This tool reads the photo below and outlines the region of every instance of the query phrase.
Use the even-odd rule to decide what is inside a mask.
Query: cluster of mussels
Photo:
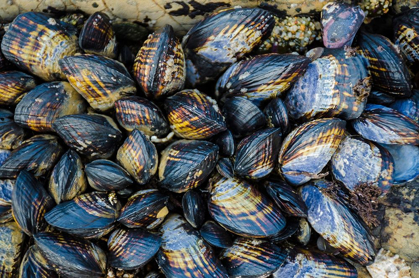
[[[170,25],[150,35],[135,57],[118,44],[109,18],[103,13],[92,14],[80,28],[43,13],[30,12],[19,15],[6,29],[1,40],[0,75],[0,119],[0,277],[165,277],[357,277],[352,261],[366,266],[375,260],[375,250],[367,219],[373,208],[374,198],[386,193],[392,185],[411,181],[419,175],[419,93],[412,82],[415,65],[419,60],[419,9],[413,9],[394,18],[395,42],[402,52],[386,37],[359,30],[366,16],[360,7],[341,3],[329,3],[323,7],[320,24],[324,47],[312,48],[306,55],[269,53],[257,55],[257,48],[267,40],[278,21],[270,11],[258,8],[235,8],[218,11],[195,25],[180,42]],[[313,40],[315,27],[305,28],[305,17],[297,27],[277,28],[276,41],[282,32],[299,37],[310,31],[303,41]]]

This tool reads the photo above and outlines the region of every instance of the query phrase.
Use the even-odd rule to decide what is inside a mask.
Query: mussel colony
[[[195,25],[181,40],[169,25],[149,35],[135,56],[127,45],[117,41],[110,18],[99,12],[74,21],[44,13],[30,12],[19,15],[3,29],[1,44],[0,69],[0,246],[1,277],[269,277],[357,277],[356,263],[366,266],[372,263],[376,255],[371,229],[376,225],[373,216],[375,201],[392,188],[416,179],[419,174],[419,93],[415,79],[419,57],[419,9],[413,8],[393,18],[394,39],[370,31],[364,24],[365,12],[358,6],[341,3],[329,3],[324,6],[319,21],[307,15],[283,19],[273,11],[257,8],[228,8],[211,14]]]

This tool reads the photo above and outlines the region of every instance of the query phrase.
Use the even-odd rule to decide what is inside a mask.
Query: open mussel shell
[[[105,192],[92,192],[77,196],[73,200],[61,203],[45,214],[45,219],[50,225],[59,230],[78,236],[86,238],[99,238],[108,233],[113,228],[114,224],[119,216],[121,205],[117,199],[115,193],[108,194]]]
[[[152,259],[159,249],[161,245],[161,237],[151,233],[144,229],[116,229],[110,236],[107,243],[109,251],[108,256],[108,263],[115,268],[127,270],[131,270],[139,268],[143,266]]]
[[[364,11],[358,6],[351,5],[346,3],[331,2],[323,6],[321,13],[322,36],[325,47],[330,48],[340,48],[346,46],[351,46],[353,40],[365,17]]]
[[[383,92],[391,94],[396,96],[407,97],[411,95],[412,86],[408,70],[401,57],[392,43],[384,36],[376,34],[371,34],[364,32],[360,32],[358,39],[358,45],[362,48],[362,53],[369,61],[369,67],[368,67],[372,77],[373,88]]]
[[[320,180],[311,184],[304,186],[301,191],[302,197],[308,208],[308,220],[314,230],[322,236],[330,245],[338,250],[345,256],[358,262],[364,266],[373,262],[375,255],[374,246],[370,235],[358,218],[354,216],[350,210],[340,200],[331,197],[323,191],[332,185],[328,181]]]
[[[233,156],[235,151],[235,144],[233,134],[228,130],[225,131],[220,133],[215,136],[211,139],[211,141],[219,146],[219,151],[220,155],[224,156],[229,157]]]
[[[13,188],[15,184],[15,180],[9,180],[5,179],[7,180],[0,180],[0,223],[5,223],[13,220],[12,211],[12,194]]]
[[[63,155],[55,166],[51,175],[48,188],[51,195],[57,204],[61,203],[63,201],[68,201],[79,195],[84,192],[87,188],[87,182],[83,170],[83,165],[80,156],[73,150],[69,150]]]
[[[271,173],[274,168],[277,158],[282,140],[280,130],[278,127],[269,129],[258,131],[247,137],[243,138],[237,146],[235,158],[234,169],[235,174],[246,178],[255,179],[263,178]]]
[[[22,98],[27,91],[34,89],[36,85],[34,77],[31,76],[22,72],[16,71],[8,71],[0,73],[0,105],[14,105],[18,103]]]
[[[119,215],[118,221],[126,226],[126,227],[131,228],[143,227],[149,229],[153,229],[162,223],[169,212],[167,206],[169,197],[161,193],[156,189],[149,189],[147,190],[142,190],[137,192],[130,197],[125,205],[121,210],[120,217]]]
[[[55,120],[52,126],[53,128],[69,147],[73,148],[81,154],[85,155],[91,158],[108,158],[113,155],[123,137],[115,122],[108,116],[97,114],[80,114],[78,115],[69,115],[61,117]]]
[[[173,192],[180,193],[186,192],[187,190],[195,188],[202,184],[211,173],[216,165],[218,157],[218,146],[208,141],[188,140],[178,140],[167,147],[162,153],[159,168],[159,176],[160,186]]]
[[[16,123],[24,127],[40,132],[48,132],[53,131],[52,124],[55,120],[57,118],[67,115],[84,113],[86,109],[87,105],[83,98],[73,88],[68,82],[55,81],[55,82],[41,84],[25,95],[16,107],[14,117]]]
[[[52,209],[55,205],[54,201],[47,191],[44,189],[43,184],[36,180],[33,175],[26,171],[21,171],[13,188],[12,195],[12,203],[13,217],[20,227],[27,235],[31,236],[36,233],[42,231],[47,227],[47,223],[44,218],[45,213]]]
[[[200,231],[201,236],[210,244],[215,247],[222,248],[227,248],[232,246],[233,245],[233,241],[232,237],[229,232],[216,223],[216,222],[209,220],[204,223],[201,228]]]
[[[58,278],[57,274],[48,263],[44,256],[42,254],[40,250],[37,246],[33,245],[28,250],[22,260],[19,273],[19,278],[32,278],[30,277],[39,278]]]
[[[294,248],[290,252],[283,265],[273,274],[273,278],[280,278],[284,277],[291,278],[314,277],[331,278],[335,278],[339,277],[344,278],[356,278],[358,275],[356,268],[343,259],[314,250],[309,250],[298,248]]]
[[[156,257],[157,264],[167,278],[193,277],[228,277],[225,268],[217,258],[210,245],[203,240],[198,231],[194,230],[179,214],[171,214],[163,224],[160,229],[162,236],[162,245]]]
[[[226,124],[215,100],[195,89],[193,90],[184,90],[166,99],[165,104],[165,108],[171,127],[177,136],[187,139],[207,139],[227,129]]]
[[[49,264],[54,266],[54,268],[61,277],[68,278],[74,277],[83,278],[100,278],[104,276],[106,271],[106,255],[104,251],[94,244],[87,240],[71,236],[71,235],[46,232],[42,232],[35,235],[34,236],[35,243]]]
[[[136,96],[128,96],[130,97],[125,97],[115,102],[116,119],[122,127],[128,131],[131,131],[137,129],[141,131],[148,136],[158,136],[158,137],[166,135],[170,131],[169,125],[159,107],[152,102],[144,98]]]
[[[370,77],[367,69],[368,61],[354,50],[350,48],[341,48],[339,49],[319,49],[318,51],[322,52],[322,56],[311,63],[306,72],[295,84],[286,96],[285,103],[290,116],[295,119],[308,119],[324,117],[339,117],[345,119],[355,119],[361,114],[365,107],[371,87]]]
[[[307,208],[304,202],[299,194],[290,186],[286,182],[282,181],[266,181],[264,185],[268,194],[275,202],[284,214],[288,216],[303,217],[307,217]]]
[[[156,148],[152,142],[139,130],[135,129],[130,134],[126,139],[122,145],[118,150],[117,155],[117,160],[130,174],[134,178],[137,183],[142,184],[146,184],[157,171],[159,158]]]
[[[14,221],[11,222],[0,224],[0,252],[2,255],[0,261],[0,276],[6,278],[12,277],[16,277],[18,272],[23,253],[25,251],[26,241],[26,235]]]
[[[245,98],[241,97],[233,97],[226,100],[223,107],[223,114],[224,114],[228,129],[232,132],[235,137],[243,137],[251,134],[255,131],[261,129],[267,125],[267,120],[265,116],[261,110],[253,103]]]
[[[192,27],[183,39],[183,45],[185,49],[187,70],[187,81],[193,86],[198,84],[207,82],[216,78],[221,74],[223,70],[251,51],[270,33],[275,23],[273,15],[268,11],[256,8],[235,8],[217,12],[207,17]]]
[[[108,110],[114,107],[114,102],[127,95],[135,94],[136,90],[135,83],[131,78],[129,73],[123,64],[117,61],[101,56],[88,54],[62,58],[59,63],[68,80],[75,90],[85,98],[92,108],[102,111]]]
[[[273,273],[277,269],[281,266],[287,257],[288,253],[287,251],[268,241],[243,238],[237,238],[232,246],[223,250],[220,255],[220,259],[227,270],[229,277],[241,277],[245,278],[256,277],[266,277]]]
[[[216,88],[216,94],[223,99],[230,97],[237,96],[245,97],[249,100],[257,104],[265,102],[270,99],[280,97],[282,93],[288,89],[299,77],[303,75],[311,59],[304,56],[289,54],[267,54],[265,55],[259,55],[249,60],[244,60],[232,65],[218,80]]]
[[[185,59],[182,47],[179,41],[176,37],[173,29],[170,25],[166,25],[162,29],[151,34],[139,51],[135,59],[133,67],[134,74],[136,79],[148,98],[157,99],[174,94],[174,93],[183,89],[186,76]]]
[[[389,145],[381,144],[391,155],[393,159],[394,163],[394,170],[392,183],[396,184],[400,184],[411,181],[415,180],[419,175],[419,147],[412,145]]]
[[[217,172],[222,176],[228,178],[233,178],[234,176],[234,166],[232,162],[229,158],[222,158],[218,160],[216,167]]]
[[[85,22],[83,27],[80,32],[79,39],[79,45],[82,50],[86,53],[99,55],[106,56],[110,58],[115,58],[117,53],[117,47],[115,34],[113,30],[110,18],[105,14],[101,12],[96,12],[89,17]]]
[[[279,171],[290,184],[295,185],[300,185],[312,179],[318,178],[321,171],[327,164],[335,152],[344,136],[346,122],[342,120],[334,118],[325,118],[311,121],[303,124],[295,129],[284,139],[279,156]]]
[[[27,12],[17,16],[11,24],[2,41],[1,48],[4,55],[8,60],[20,68],[33,74],[47,81],[52,81],[58,79],[65,79],[65,75],[61,70],[58,64],[59,60],[64,57],[74,55],[78,50],[76,33],[71,31],[60,21],[50,17],[46,14],[34,12]],[[23,34],[31,34],[29,35],[21,35]]]
[[[134,183],[129,174],[126,170],[114,162],[109,160],[100,159],[92,162],[86,165],[85,170],[86,175],[89,185],[96,190],[101,191],[114,191],[121,190],[125,188]]]
[[[348,190],[353,191],[360,185],[368,184],[368,186],[379,186],[383,191],[387,191],[393,179],[394,164],[391,155],[383,148],[361,138],[353,138],[349,136],[343,139],[338,149],[331,159],[331,170],[335,179],[341,181]]]
[[[24,129],[19,126],[14,122],[13,117],[14,117],[13,113],[9,111],[4,109],[0,109],[0,148],[9,150],[19,147],[22,143],[25,133]]]
[[[280,128],[281,132],[279,132],[283,135],[284,135],[289,132],[288,131],[290,127],[290,124],[287,110],[284,103],[283,102],[280,98],[278,98],[271,100],[265,107],[263,111],[266,117],[268,127],[273,128]]]
[[[419,123],[419,90],[413,90],[413,95],[411,98],[405,99],[399,99],[394,102],[389,106],[394,109],[400,113],[412,119],[417,123]]]
[[[243,236],[256,238],[271,237],[279,233],[284,228],[286,223],[284,218],[279,210],[270,199],[264,195],[252,185],[245,181],[234,178],[215,177],[211,182],[209,195],[208,208],[211,217],[223,227],[236,234]]]
[[[410,63],[415,63],[419,62],[419,19],[419,8],[413,7],[410,9],[406,10],[393,18],[393,28],[394,32],[395,44],[400,47],[401,51]]]
[[[419,145],[419,124],[410,118],[400,113],[393,109],[379,105],[367,105],[366,109],[360,117],[352,122],[354,129],[364,138],[378,143],[389,144],[406,144]]]
[[[34,174],[36,177],[41,176],[48,172],[55,164],[59,158],[62,152],[62,146],[58,143],[58,139],[56,136],[45,134],[40,135],[36,135],[25,141],[16,149],[12,151],[11,155],[6,160],[0,168],[0,178],[16,178],[21,170],[26,170]]]
[[[183,195],[182,200],[182,206],[185,218],[193,228],[198,228],[204,223],[207,211],[206,204],[199,191],[195,190],[189,190]]]

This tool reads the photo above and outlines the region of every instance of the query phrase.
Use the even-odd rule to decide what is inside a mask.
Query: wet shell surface
[[[156,148],[144,134],[140,130],[134,129],[126,139],[122,145],[118,150],[117,155],[117,160],[130,174],[134,178],[137,183],[142,184],[146,184],[157,171],[159,158]]]
[[[206,202],[202,197],[199,191],[195,190],[189,190],[183,195],[182,200],[182,206],[184,214],[185,219],[189,222],[190,225],[196,229],[200,227],[204,223],[207,211],[206,206]]]
[[[106,56],[110,58],[115,58],[117,53],[117,48],[116,39],[114,31],[112,27],[112,23],[109,17],[105,14],[100,12],[96,12],[89,17],[85,22],[83,27],[80,32],[79,39],[79,46],[85,53],[101,55]]]
[[[106,57],[89,54],[74,56],[61,59],[59,63],[62,70],[65,74],[69,82],[79,94],[83,96],[92,108],[102,111],[106,111],[114,107],[114,102],[125,96],[135,94],[136,90],[135,83],[132,79],[129,73],[123,64],[119,62]]]
[[[52,126],[53,128],[69,147],[73,148],[81,154],[85,155],[91,158],[108,158],[113,155],[123,137],[115,122],[108,116],[97,114],[80,114],[78,115],[69,115],[61,117],[55,120]]]
[[[85,170],[87,180],[90,186],[96,190],[101,191],[114,191],[121,190],[129,186],[134,183],[129,174],[126,170],[114,162],[109,160],[99,159],[92,162],[86,165]]]
[[[13,277],[17,274],[23,253],[25,248],[26,240],[26,235],[14,221],[11,222],[0,224],[0,251],[3,255],[0,260],[0,275],[3,277]]]
[[[159,99],[163,97],[171,95],[183,89],[186,76],[185,59],[182,47],[179,41],[176,37],[172,27],[167,24],[164,28],[150,35],[138,53],[133,66],[134,74],[136,79],[148,98],[155,99]]]
[[[102,192],[93,192],[80,195],[69,201],[60,203],[45,215],[45,219],[50,225],[59,230],[78,236],[86,238],[99,238],[113,229],[113,223],[117,220],[121,206],[114,193],[109,194]]]
[[[285,226],[285,219],[279,210],[270,199],[264,195],[252,185],[245,181],[234,178],[228,178],[220,177],[213,181],[210,187],[208,206],[209,213],[215,221],[228,230],[234,233],[242,236],[258,238],[271,237],[279,233]]]
[[[352,122],[352,125],[356,131],[358,133],[364,138],[378,143],[389,144],[406,144],[419,145],[419,124],[415,122],[411,119],[393,109],[379,105],[367,105],[366,109],[360,117]]]
[[[7,180],[0,180],[0,224],[2,223],[6,223],[13,220],[11,202],[12,204],[12,193],[15,182],[15,180],[11,180],[5,179]]]
[[[7,59],[18,67],[35,75],[47,81],[62,80],[66,78],[58,63],[61,58],[74,55],[78,50],[76,33],[72,30],[69,30],[66,25],[62,22],[42,13],[32,12],[27,12],[17,16],[11,24],[2,41],[1,48],[4,55]],[[24,36],[21,34],[29,34]]]
[[[314,230],[318,233],[333,247],[340,251],[341,254],[358,262],[363,265],[367,265],[371,263],[375,256],[375,252],[371,237],[369,233],[359,221],[349,210],[349,209],[338,200],[330,197],[320,189],[330,185],[325,181],[321,180],[316,183],[307,185],[302,188],[302,197],[308,208],[308,220]]]
[[[268,181],[264,183],[266,190],[269,195],[274,201],[279,208],[283,211],[285,215],[290,216],[303,217],[307,217],[307,208],[301,197],[296,190],[283,181],[278,181]]]
[[[162,236],[162,245],[156,257],[157,263],[167,278],[188,277],[218,277],[227,278],[227,272],[221,263],[217,258],[215,253],[209,244],[204,241],[197,231],[192,228],[180,215],[172,214],[168,218],[163,224],[160,229]]]
[[[25,93],[35,88],[36,84],[35,79],[31,76],[22,72],[16,71],[6,71],[0,73],[0,105],[13,105],[17,104],[21,100]]]
[[[266,116],[267,124],[268,127],[273,128],[280,128],[281,132],[282,135],[287,134],[289,130],[290,126],[289,115],[288,117],[288,112],[285,105],[281,99],[278,98],[271,100],[265,107],[263,111]]]
[[[141,131],[148,136],[156,136],[158,137],[166,135],[169,131],[169,125],[162,112],[159,107],[152,102],[144,98],[136,96],[131,96],[129,97],[125,97],[115,102],[115,109],[117,121],[122,127],[128,131],[131,131],[137,129]]]
[[[274,25],[274,19],[270,12],[257,8],[253,9],[247,8],[236,8],[232,9],[224,10],[207,17],[190,29],[183,39],[183,46],[186,54],[187,80],[191,85],[196,85],[200,83],[204,83],[217,78],[220,73],[230,65],[248,53],[261,42],[264,37],[270,33]]]
[[[412,145],[393,145],[381,144],[391,155],[393,159],[394,163],[394,170],[392,183],[397,184],[402,184],[406,182],[412,181],[419,176],[419,147]]]
[[[180,193],[185,192],[190,189],[196,188],[205,181],[215,167],[218,159],[218,146],[208,141],[188,140],[179,140],[169,145],[162,153],[159,168],[159,176],[160,186],[173,192]]]
[[[45,83],[38,86],[25,95],[16,107],[14,117],[15,122],[20,125],[38,132],[53,132],[52,125],[55,119],[66,115],[80,114],[85,112],[87,105],[83,98],[72,87],[68,82],[62,82],[57,81],[49,83]]]
[[[222,248],[227,248],[232,246],[233,245],[233,241],[232,237],[230,233],[215,222],[210,220],[203,224],[200,230],[200,234],[204,239],[206,241],[210,244],[215,247]]]
[[[21,171],[13,188],[12,195],[12,205],[13,217],[20,227],[27,235],[31,236],[36,233],[45,230],[47,223],[44,218],[45,214],[54,207],[55,203],[49,193],[44,189],[43,184],[36,180],[34,176],[26,171]]]
[[[13,117],[13,113],[8,110],[0,109],[0,148],[8,150],[18,148],[22,143],[25,133],[24,129],[19,126],[14,122]]]
[[[100,278],[105,274],[106,268],[106,253],[96,245],[87,240],[71,236],[64,233],[62,234],[45,232],[34,235],[34,240],[36,245],[40,250],[42,254],[50,265],[52,265],[59,275],[65,278],[75,277],[84,278]]]
[[[33,245],[28,250],[24,256],[21,263],[19,273],[19,277],[24,278],[34,277],[37,278],[58,278],[57,274],[48,264],[48,263],[37,246]]]
[[[329,161],[335,152],[344,136],[346,122],[342,120],[334,118],[325,118],[308,122],[301,125],[288,134],[282,144],[279,156],[279,170],[288,182],[293,185],[300,185],[312,179],[319,178],[319,174]]]
[[[36,135],[23,142],[20,146],[13,151],[0,168],[0,178],[16,178],[21,170],[26,170],[32,173],[37,177],[41,176],[48,172],[55,164],[59,158],[62,152],[62,148],[56,136],[45,134],[40,135]]]
[[[178,137],[188,139],[207,139],[227,129],[224,118],[221,113],[215,100],[195,89],[196,90],[184,90],[166,99],[165,104],[165,109],[172,129]]]
[[[219,97],[226,98],[236,96],[240,96],[245,97],[253,102],[257,103],[266,102],[267,100],[280,97],[284,91],[291,87],[298,78],[303,75],[311,59],[302,56],[290,54],[267,54],[265,55],[258,55],[249,60],[244,60],[234,64],[224,72],[224,73],[218,80],[216,88],[216,93]]]
[[[400,47],[401,51],[410,63],[415,63],[419,62],[419,35],[418,37],[419,29],[419,9],[414,7],[400,14],[393,19],[393,23],[395,43],[397,45]]]

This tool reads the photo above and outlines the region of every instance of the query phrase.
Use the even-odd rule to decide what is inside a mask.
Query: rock
[[[410,272],[410,268],[403,259],[402,259],[397,255],[395,255],[385,249],[381,249],[377,255],[373,264],[367,266],[367,269],[373,278],[410,278],[411,276]]]

